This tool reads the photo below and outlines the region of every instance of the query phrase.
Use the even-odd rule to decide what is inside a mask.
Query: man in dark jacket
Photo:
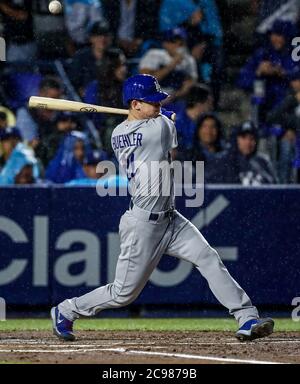
[[[55,111],[44,109],[40,109],[34,110],[24,106],[18,109],[17,114],[17,120],[16,124],[20,130],[23,139],[29,143],[35,149],[39,144],[48,135],[53,131],[54,122],[57,115]],[[46,97],[58,99],[61,97],[63,90],[60,80],[51,76],[45,76],[39,84],[39,91],[38,95],[42,97]]]
[[[7,48],[7,62],[28,61],[34,61],[36,57],[36,44],[34,40],[32,12],[32,0],[0,0],[0,15],[2,19],[4,28],[3,35],[8,45]]]
[[[285,133],[290,130],[294,132],[300,132],[300,71],[298,68],[297,71],[292,72],[289,76],[290,84],[290,91],[281,104],[275,109],[268,114],[267,119],[267,123],[272,124],[277,124],[281,125]]]
[[[111,31],[108,24],[103,21],[93,23],[89,30],[89,34],[90,46],[80,50],[76,53],[68,70],[69,75],[73,85],[83,97],[84,89],[89,83],[97,78],[97,74],[102,66],[106,65],[107,57],[107,52],[111,46],[112,38]]]
[[[203,85],[196,84],[190,91],[185,100],[186,106],[177,113],[176,120],[176,125],[178,141],[178,152],[186,151],[191,149],[193,145],[193,141],[195,133],[197,127],[197,123],[201,115],[212,112],[213,108],[213,98],[209,89],[209,88]]]
[[[253,123],[247,121],[237,128],[237,129],[233,136],[233,141],[231,147],[225,152],[206,161],[205,169],[206,177],[206,182],[211,183],[217,183],[221,184],[225,183],[232,184],[241,184],[247,186],[256,186],[264,184],[272,184],[277,183],[277,178],[275,172],[271,163],[267,156],[263,154],[257,153],[258,135]]]
[[[288,74],[296,67],[296,63],[292,60],[291,53],[291,46],[290,42],[294,34],[294,28],[291,23],[278,20],[274,22],[272,28],[269,32],[269,40],[268,44],[257,49],[252,56],[241,70],[238,81],[238,85],[243,89],[253,91],[255,81],[259,80],[264,88],[264,110],[268,111],[281,102],[285,96],[288,88]]]
[[[53,128],[51,132],[44,136],[35,150],[36,155],[41,161],[44,167],[47,167],[49,163],[54,157],[56,153],[59,146],[67,134],[73,131],[81,131],[82,129],[79,119],[71,113],[66,112],[58,114],[53,124]]]

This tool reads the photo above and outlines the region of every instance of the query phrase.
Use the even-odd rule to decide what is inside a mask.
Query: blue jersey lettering
[[[127,147],[137,147],[142,146],[143,133],[132,133],[131,135],[127,134],[118,135],[113,137],[112,138],[112,144],[113,150],[116,150],[121,149]]]

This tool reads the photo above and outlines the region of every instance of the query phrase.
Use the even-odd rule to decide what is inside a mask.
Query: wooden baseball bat
[[[79,112],[100,113],[107,113],[123,115],[128,115],[129,111],[126,109],[122,109],[96,105],[79,102],[61,99],[48,98],[36,96],[32,96],[29,100],[29,104],[28,104],[30,108],[43,109],[53,110],[58,111]],[[176,118],[176,114],[174,112],[170,118],[175,122]]]
[[[126,109],[121,109],[102,106],[67,100],[41,97],[36,96],[32,96],[29,100],[29,107],[32,108],[53,110],[60,111],[78,112],[101,113],[107,113],[124,115],[128,115],[129,111]]]

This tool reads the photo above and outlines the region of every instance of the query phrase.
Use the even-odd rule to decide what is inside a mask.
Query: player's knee
[[[122,306],[126,306],[132,303],[135,299],[135,297],[133,296],[118,296],[117,300],[116,300],[119,305]]]
[[[129,295],[119,294],[115,299],[115,301],[120,307],[129,305],[130,304],[135,300],[136,296],[134,295]]]
[[[218,253],[215,249],[210,246],[209,246],[205,248],[198,257],[197,260],[196,265],[200,267],[204,267],[207,265],[218,265],[222,264],[222,262]]]
[[[125,306],[130,304],[135,300],[138,295],[136,292],[123,289],[122,289],[115,287],[114,292],[114,300],[121,308],[121,306]]]

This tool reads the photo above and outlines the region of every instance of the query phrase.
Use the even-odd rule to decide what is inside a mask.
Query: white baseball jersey
[[[120,165],[120,171],[126,172],[129,182],[129,190],[132,196],[132,202],[140,208],[153,212],[160,212],[174,207],[174,190],[173,175],[171,163],[171,150],[177,147],[177,138],[175,124],[164,115],[160,115],[156,118],[141,120],[125,121],[116,127],[112,134],[111,142],[113,150]]]

